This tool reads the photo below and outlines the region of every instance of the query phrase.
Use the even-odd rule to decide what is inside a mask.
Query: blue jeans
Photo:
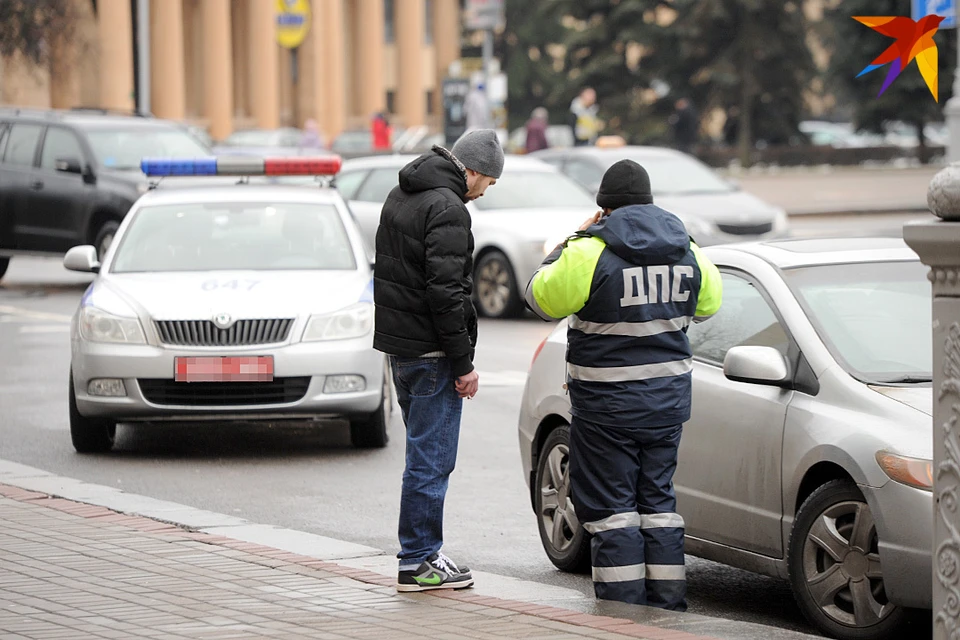
[[[442,527],[444,502],[449,476],[454,469],[457,456],[462,406],[463,402],[455,388],[455,381],[448,358],[415,358],[390,356],[389,360],[406,430],[406,452],[399,520],[399,570],[412,570],[441,548],[443,542]]]

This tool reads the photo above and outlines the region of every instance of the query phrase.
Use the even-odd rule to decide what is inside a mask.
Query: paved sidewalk
[[[220,536],[195,532],[161,522],[0,484],[0,637],[10,640],[25,638],[322,638],[432,639],[477,638],[646,638],[652,640],[699,640],[703,636],[557,608],[471,594],[470,590],[397,595],[390,577]]]

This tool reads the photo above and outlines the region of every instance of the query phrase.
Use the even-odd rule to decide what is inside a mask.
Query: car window
[[[400,169],[396,168],[387,168],[385,169],[374,169],[358,191],[354,199],[359,201],[381,203],[385,202],[390,191],[398,185],[399,179],[398,174]]]
[[[581,184],[591,189],[598,187],[604,174],[604,170],[592,162],[583,159],[575,158],[568,159],[565,169],[565,173]]]
[[[4,163],[26,166],[32,166],[42,127],[38,125],[28,124],[14,124],[10,130],[4,154]]]
[[[653,196],[693,195],[702,194],[727,193],[736,191],[736,187],[723,179],[710,167],[697,159],[689,156],[652,156],[641,153],[611,153],[606,156],[610,166],[620,159],[628,158],[635,161],[645,168],[649,176]]]
[[[115,169],[139,170],[141,159],[145,157],[176,157],[189,158],[206,157],[212,155],[210,150],[205,147],[194,137],[184,130],[177,127],[144,127],[124,129],[100,129],[90,130],[87,135],[95,156],[104,167]]]
[[[563,208],[582,208],[587,212],[596,210],[594,199],[585,189],[564,174],[548,170],[509,170],[504,172],[495,185],[488,188],[482,197],[474,201],[475,206],[481,210]]]
[[[216,203],[146,206],[137,212],[119,243],[111,271],[116,273],[233,270],[355,270],[357,266],[353,248],[336,206],[311,203]]]
[[[0,158],[4,157],[3,156],[5,147],[7,139],[7,134],[9,130],[9,126],[5,123],[0,123]]]
[[[694,356],[716,363],[722,363],[728,350],[737,346],[769,346],[777,349],[787,357],[790,340],[767,301],[753,283],[743,277],[729,273],[722,273],[723,301],[719,311],[704,322],[691,324],[687,333]]]
[[[355,199],[358,188],[368,174],[368,170],[358,170],[344,173],[343,171],[337,175],[335,184],[342,197],[346,200],[351,200]]]
[[[84,156],[79,141],[73,133],[60,127],[49,127],[45,136],[41,156],[41,168],[52,170],[56,170],[56,160],[62,158],[74,158],[83,164]]]

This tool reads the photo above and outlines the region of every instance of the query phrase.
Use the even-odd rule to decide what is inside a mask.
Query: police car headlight
[[[346,339],[361,337],[369,334],[373,326],[373,305],[369,303],[360,303],[330,314],[312,316],[308,322],[302,338],[303,342]]]
[[[79,320],[79,328],[81,336],[90,342],[109,343],[146,344],[146,340],[139,319],[114,315],[92,306],[86,306],[81,309]]]

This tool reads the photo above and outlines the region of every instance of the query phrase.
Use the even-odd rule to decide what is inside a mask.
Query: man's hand
[[[469,373],[456,379],[455,383],[455,387],[461,399],[465,398],[470,399],[478,392],[479,378],[477,371],[474,370]]]
[[[603,211],[598,211],[592,216],[588,219],[580,226],[579,231],[585,231],[591,226],[599,222],[599,221],[603,216]]]

